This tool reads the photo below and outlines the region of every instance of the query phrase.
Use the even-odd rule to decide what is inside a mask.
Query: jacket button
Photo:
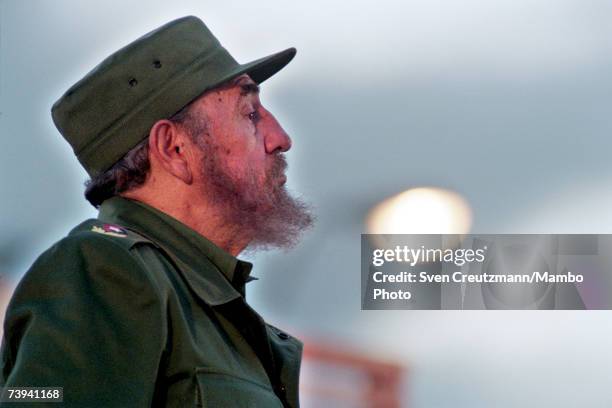
[[[275,393],[279,396],[283,398],[285,397],[286,393],[286,387],[283,385],[279,385],[274,387]]]
[[[288,340],[290,336],[287,334],[283,332],[279,332],[278,335],[279,338],[283,340]]]

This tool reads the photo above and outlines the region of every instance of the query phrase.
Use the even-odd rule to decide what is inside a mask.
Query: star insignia
[[[122,238],[127,236],[127,231],[123,228],[116,225],[108,224],[104,224],[102,227],[93,225],[91,231],[103,234]]]

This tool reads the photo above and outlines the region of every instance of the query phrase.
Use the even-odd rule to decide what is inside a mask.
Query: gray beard
[[[233,176],[228,172],[219,158],[217,151],[209,146],[201,146],[204,150],[204,161],[202,165],[203,179],[207,184],[207,194],[214,204],[224,212],[225,217],[240,233],[252,238],[247,248],[250,251],[271,249],[276,248],[287,249],[295,246],[299,241],[301,234],[313,225],[314,218],[308,205],[299,198],[292,197],[284,186],[278,183],[279,178],[283,175],[287,165],[283,154],[276,154],[274,158],[274,164],[262,187],[257,180],[254,174],[249,171],[241,180]]]

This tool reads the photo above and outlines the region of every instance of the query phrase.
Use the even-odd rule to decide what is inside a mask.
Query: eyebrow
[[[250,83],[245,83],[240,85],[242,92],[241,90],[241,95],[245,96],[249,94],[258,94],[260,90],[259,86],[255,83],[249,82]]]

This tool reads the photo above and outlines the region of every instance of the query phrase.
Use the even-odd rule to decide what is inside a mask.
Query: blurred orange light
[[[420,187],[407,190],[383,201],[374,207],[369,213],[366,219],[366,228],[368,233],[373,234],[467,234],[471,228],[472,220],[472,212],[468,203],[461,195],[448,190],[432,187]]]

